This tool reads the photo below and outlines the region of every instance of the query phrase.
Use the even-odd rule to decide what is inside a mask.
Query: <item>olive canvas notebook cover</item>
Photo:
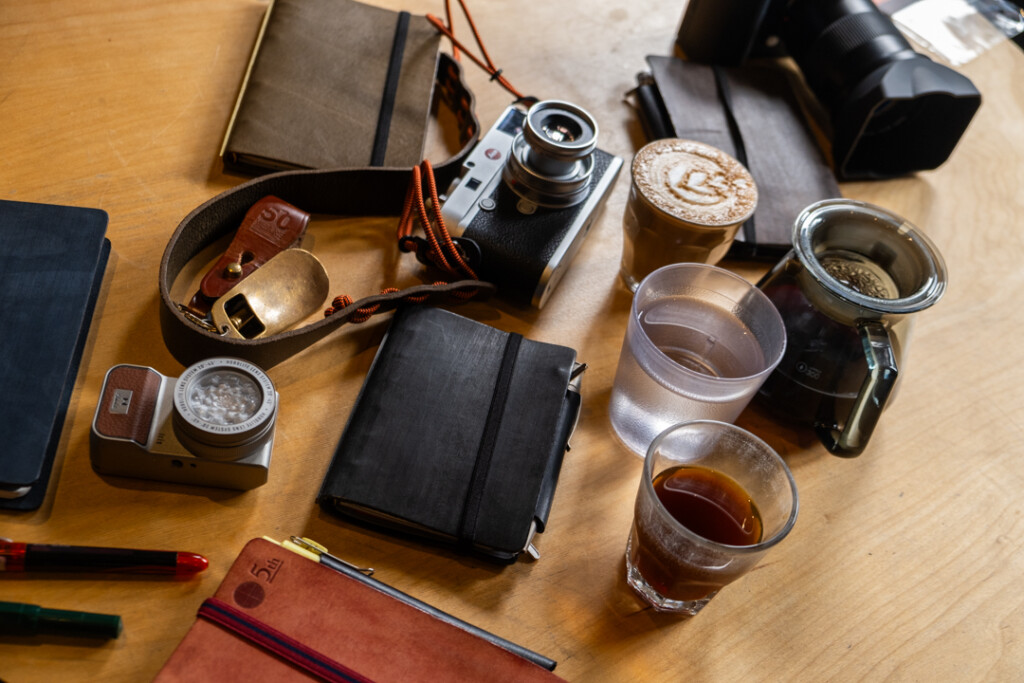
[[[326,510],[367,523],[451,545],[499,562],[513,562],[524,549],[534,555],[533,534],[544,530],[567,443],[580,410],[574,349],[526,339],[441,309],[412,305],[397,312],[367,375],[323,483],[317,502]]]
[[[369,166],[414,166],[421,161],[440,47],[440,35],[423,16],[393,11],[350,0],[273,0],[267,9],[220,153],[228,168],[250,173],[309,168],[357,168]]]
[[[0,444],[0,509],[36,510],[43,502],[111,245],[105,236],[108,218],[103,210],[0,200]]]
[[[213,596],[202,604],[196,620],[155,679],[156,683],[215,681],[219,683],[264,681],[287,682],[312,680],[386,683],[390,681],[556,681],[563,680],[540,666],[466,630],[392,596],[370,584],[295,553],[265,539],[253,539],[246,544]]]

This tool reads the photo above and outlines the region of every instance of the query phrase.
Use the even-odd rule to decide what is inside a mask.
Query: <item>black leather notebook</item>
[[[574,349],[526,339],[440,309],[414,306],[398,310],[373,362],[340,441],[317,500],[323,508],[365,522],[443,542],[498,561],[512,562],[524,549],[534,555],[533,534],[544,530],[565,450],[579,412],[579,370]]]
[[[44,499],[64,421],[110,249],[106,236],[107,214],[101,210],[0,200],[0,445],[0,509],[36,510]]]

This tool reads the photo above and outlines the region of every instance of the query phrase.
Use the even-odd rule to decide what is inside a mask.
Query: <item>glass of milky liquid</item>
[[[786,334],[781,317],[772,302],[759,290],[740,276],[718,267],[704,264],[683,263],[664,266],[645,277],[635,293],[608,409],[612,426],[623,443],[635,453],[643,457],[655,436],[672,424],[701,418],[733,423],[781,359],[786,347]]]
[[[627,286],[634,291],[645,276],[662,266],[682,262],[716,264],[726,255],[739,229],[755,212],[759,192],[750,173],[739,161],[715,147],[692,140],[670,138],[656,140],[644,146],[634,157],[631,167],[631,189],[623,219],[624,237],[620,273]]]

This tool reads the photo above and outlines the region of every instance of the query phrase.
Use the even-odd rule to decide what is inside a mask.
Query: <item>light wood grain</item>
[[[571,680],[1014,680],[1024,671],[1024,504],[1024,401],[1022,323],[1024,179],[1024,54],[1006,42],[961,68],[983,92],[984,104],[950,161],[938,170],[890,182],[844,184],[844,194],[892,208],[925,229],[949,262],[950,288],[937,307],[919,315],[904,384],[863,457],[848,461],[830,457],[809,435],[776,425],[752,409],[739,419],[784,453],[800,486],[801,514],[794,531],[755,571],[724,590],[696,619],[684,621],[655,614],[633,598],[623,579],[623,554],[641,462],[617,443],[607,420],[607,402],[631,298],[617,277],[627,179],[620,176],[603,214],[559,290],[542,313],[494,302],[468,304],[458,311],[496,326],[575,347],[590,366],[585,378],[583,416],[563,468],[548,529],[538,541],[542,559],[501,568],[348,525],[321,513],[312,501],[385,325],[378,321],[340,333],[271,370],[282,404],[269,484],[242,494],[97,476],[88,463],[88,432],[104,372],[115,363],[139,363],[173,376],[182,370],[163,346],[158,323],[157,268],[166,240],[188,211],[241,179],[223,174],[216,155],[265,5],[257,0],[53,0],[0,5],[0,198],[97,207],[108,211],[113,254],[63,435],[51,495],[38,513],[0,515],[0,535],[41,542],[174,548],[205,553],[213,565],[203,577],[190,582],[0,578],[0,599],[122,614],[126,628],[121,638],[101,646],[22,639],[0,641],[0,679],[11,681],[149,680],[165,661],[248,538],[308,534],[355,563],[377,567],[379,579],[560,661],[557,672]],[[592,111],[601,125],[601,147],[629,160],[643,139],[633,112],[623,100],[647,54],[669,54],[683,4],[648,1],[555,3],[472,0],[473,13],[495,60],[514,84],[530,94],[573,101]],[[318,252],[328,253],[334,293],[369,294],[385,284],[377,266],[391,262],[391,220],[373,219],[354,226],[361,237],[340,241],[328,222],[314,228]],[[494,121],[511,98],[472,68],[469,74],[483,125]],[[380,5],[441,14],[444,3],[390,0]],[[726,263],[751,280],[765,267]]]

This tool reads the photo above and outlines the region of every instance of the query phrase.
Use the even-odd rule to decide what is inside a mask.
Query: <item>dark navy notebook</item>
[[[105,235],[108,219],[103,210],[0,200],[0,445],[0,509],[35,510],[43,503],[67,409],[111,246]]]

